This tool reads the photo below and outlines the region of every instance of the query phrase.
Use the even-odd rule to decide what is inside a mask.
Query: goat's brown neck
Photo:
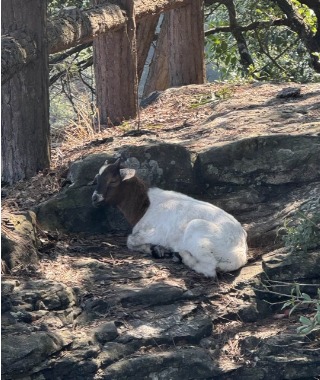
[[[134,176],[133,178],[123,181],[119,187],[118,193],[114,203],[120,210],[124,215],[127,221],[133,226],[141,219],[149,207],[150,203],[147,192],[148,191],[147,187],[142,180]]]

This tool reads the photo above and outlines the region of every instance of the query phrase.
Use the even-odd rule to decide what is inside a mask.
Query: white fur
[[[150,252],[150,245],[158,245],[180,254],[182,262],[197,272],[210,277],[216,277],[216,270],[223,271],[233,271],[243,266],[247,261],[247,250],[246,233],[238,221],[232,216],[221,209],[209,203],[197,200],[177,192],[162,190],[158,188],[150,188],[148,192],[150,205],[145,214],[134,227],[132,233],[128,238],[127,243],[129,249]]]

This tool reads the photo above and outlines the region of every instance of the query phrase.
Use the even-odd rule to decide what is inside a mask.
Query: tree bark
[[[101,125],[108,126],[120,124],[125,119],[134,118],[137,114],[138,106],[137,91],[138,87],[137,68],[136,26],[135,23],[134,4],[134,0],[121,0],[121,3],[126,7],[129,18],[126,25],[117,31],[112,31],[107,34],[100,35],[93,41],[94,62],[96,85],[97,106],[99,110]],[[99,2],[101,0],[94,0]]]
[[[204,47],[204,27],[203,4],[203,0],[192,0],[187,3],[188,6],[184,8],[171,10],[168,15],[168,22],[166,26],[168,30],[169,70],[169,87],[191,84],[201,84],[205,82]]]
[[[2,34],[9,35],[15,35],[20,42],[27,35],[36,47],[36,53],[32,61],[25,65],[21,71],[13,76],[2,86],[2,121],[1,125],[2,133],[1,147],[2,163],[2,180],[10,184],[14,182],[34,175],[39,171],[49,166],[50,162],[49,127],[49,111],[48,81],[47,42],[45,37],[46,29],[46,2],[42,0],[12,0],[2,2]],[[23,33],[17,29],[17,25],[24,27]],[[6,60],[7,56],[1,58]]]
[[[37,49],[36,42],[28,35],[22,30],[14,32],[10,35],[5,35],[1,37],[2,53],[1,78],[1,82],[2,84],[8,81],[14,74],[20,70],[27,64],[37,58]]]

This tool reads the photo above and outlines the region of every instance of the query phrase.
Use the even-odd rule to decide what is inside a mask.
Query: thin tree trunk
[[[149,69],[149,70],[143,93],[143,97],[147,96],[151,93],[155,91],[163,91],[169,87],[169,67],[168,44],[168,29],[167,25],[168,21],[168,14],[166,14],[163,19],[159,35],[157,40],[155,49]]]
[[[93,45],[97,103],[100,115],[100,123],[105,126],[120,124],[125,119],[134,118],[137,114],[138,107],[137,90],[138,86],[137,71],[136,24],[135,26],[134,4],[133,0],[121,0],[122,5],[127,8],[127,13],[129,17],[126,25],[122,28],[104,35],[99,35],[94,41]],[[99,2],[102,0],[94,0]]]
[[[37,47],[36,58],[15,75],[2,86],[2,121],[1,125],[2,133],[1,147],[2,163],[2,178],[4,182],[11,183],[34,175],[40,170],[49,167],[50,161],[49,129],[48,62],[47,42],[45,37],[46,29],[46,2],[42,0],[11,0],[2,2],[2,34],[13,35],[18,34],[17,25],[25,27],[22,35],[32,36]]]
[[[140,80],[144,67],[150,48],[151,44],[154,40],[155,32],[159,19],[159,15],[155,15],[148,18],[137,24],[137,53],[138,65],[137,69],[138,73],[138,79]]]

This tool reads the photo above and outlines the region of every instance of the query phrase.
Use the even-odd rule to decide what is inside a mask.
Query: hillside
[[[114,380],[181,379],[316,379],[320,372],[320,330],[306,336],[297,334],[300,315],[312,318],[315,310],[304,305],[289,316],[289,308],[281,309],[295,283],[304,283],[300,290],[315,298],[320,284],[320,243],[306,252],[287,252],[278,231],[286,219],[320,192],[320,84],[247,84],[241,85],[207,84],[170,89],[149,98],[138,119],[93,134],[82,124],[67,130],[64,139],[53,135],[52,166],[47,172],[2,190],[2,225],[4,256],[2,283],[2,375],[4,379],[110,379]],[[103,235],[89,231],[90,223],[81,222],[81,217],[92,213],[90,201],[91,188],[87,184],[96,172],[91,170],[103,159],[120,152],[129,161],[133,156],[143,170],[149,170],[151,157],[163,169],[166,162],[174,162],[172,172],[164,170],[164,178],[154,179],[168,188],[191,193],[227,209],[243,223],[249,234],[249,263],[236,273],[219,274],[217,279],[206,278],[167,258],[160,260],[128,250],[121,216],[109,209],[105,210],[114,223]],[[192,179],[200,167],[203,188],[197,189]],[[301,88],[299,93],[294,90],[282,91],[288,87]],[[61,203],[76,197],[78,203]],[[179,153],[172,159],[176,145]],[[217,177],[212,167],[220,169]],[[50,223],[60,227],[50,229]],[[177,172],[181,181],[175,182]]]

